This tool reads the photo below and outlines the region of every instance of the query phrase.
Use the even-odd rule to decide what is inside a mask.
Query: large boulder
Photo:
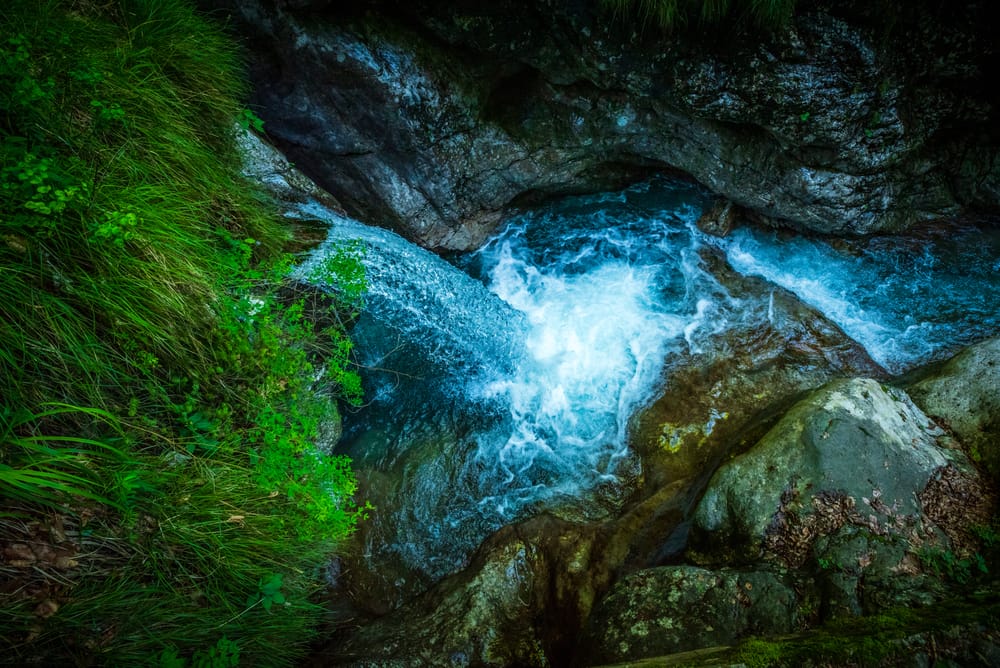
[[[785,30],[741,38],[688,30],[669,36],[636,30],[589,2],[499,0],[486,8],[481,2],[382,2],[365,18],[354,8],[307,6],[273,0],[205,2],[228,7],[250,41],[254,84],[253,106],[267,122],[267,130],[292,160],[364,220],[392,227],[428,247],[460,250],[478,245],[498,222],[505,207],[533,194],[602,189],[647,168],[682,170],[742,207],[800,228],[835,233],[863,233],[901,229],[921,220],[951,215],[970,205],[996,207],[1000,201],[1000,166],[992,133],[993,87],[981,85],[995,45],[982,30],[985,3],[968,3],[942,17],[903,13],[887,38],[879,22],[803,10]]]
[[[834,381],[795,405],[751,450],[727,463],[714,475],[694,515],[691,556],[704,563],[753,562],[767,556],[796,567],[809,556],[816,538],[833,533],[849,523],[882,534],[923,535],[926,528],[919,495],[959,452],[947,453],[936,443],[943,433],[902,391],[889,388],[869,378]]]
[[[979,460],[994,477],[1000,478],[1000,338],[994,338],[969,347],[942,365],[936,365],[919,380],[906,386],[907,391],[914,401],[926,413],[952,431],[970,453],[974,460]]]
[[[860,375],[885,379],[887,374],[862,348],[822,314],[791,293],[757,277],[743,276],[733,271],[720,256],[704,251],[701,259],[727,294],[719,300],[739,305],[729,317],[731,324],[725,331],[712,333],[693,342],[685,352],[668,359],[662,393],[637,412],[631,422],[630,444],[642,457],[645,480],[654,490],[666,482],[712,472],[724,458],[751,447],[793,403],[805,393],[835,379]]]
[[[602,522],[575,522],[545,514],[503,528],[484,542],[464,570],[432,584],[427,592],[382,615],[364,620],[373,610],[348,606],[334,610],[343,626],[316,656],[317,665],[384,666],[462,665],[489,666],[539,666],[584,665],[592,659],[578,641],[595,605],[602,599],[630,559],[633,537],[652,522],[681,523],[688,483],[679,480],[616,519]],[[367,587],[369,582],[344,573],[342,586],[348,588]],[[371,593],[353,592],[355,601]]]
[[[948,596],[948,584],[933,567],[936,558],[969,565],[977,543],[968,528],[988,521],[994,502],[987,486],[952,439],[902,392],[869,378],[834,380],[795,404],[751,449],[720,466],[694,512],[686,556],[693,564],[644,569],[620,579],[594,609],[583,640],[591,655],[604,662],[628,661],[738,642],[748,635],[784,635],[834,618],[881,614],[888,609],[928,605]]]
[[[621,528],[613,524],[579,524],[544,514],[522,523],[506,526],[485,542],[466,569],[438,582],[426,593],[358,629],[350,619],[317,656],[318,665],[381,666],[473,665],[478,666],[533,666],[568,665],[577,649],[576,639],[593,606],[610,585],[615,570],[620,566],[626,552],[618,538]]]

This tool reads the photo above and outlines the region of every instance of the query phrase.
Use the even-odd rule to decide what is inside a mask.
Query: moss
[[[985,591],[964,600],[948,601],[921,609],[895,608],[874,616],[841,618],[810,631],[793,636],[773,639],[747,638],[731,652],[732,658],[751,666],[844,665],[848,664],[877,665],[891,664],[895,658],[912,656],[919,647],[959,645],[981,638],[984,630],[994,632],[1000,630],[1000,596],[994,591]]]
[[[782,647],[780,643],[754,638],[750,638],[740,644],[736,654],[736,659],[750,668],[767,668],[771,666],[778,665],[782,657]]]

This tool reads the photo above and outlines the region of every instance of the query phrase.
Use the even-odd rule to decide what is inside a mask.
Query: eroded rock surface
[[[728,294],[723,301],[735,305],[732,317],[741,319],[723,333],[712,335],[683,355],[669,360],[663,383],[664,391],[635,415],[631,423],[630,446],[642,457],[644,494],[651,494],[666,484],[686,479],[692,505],[708,479],[723,460],[749,448],[805,393],[836,378],[861,375],[884,377],[885,373],[863,349],[826,318],[787,291],[776,289],[758,278],[739,276],[711,252],[702,258]],[[668,542],[662,534],[672,529],[656,525],[647,528],[648,538],[636,538],[636,554],[644,551],[650,563],[684,547],[683,531]]]
[[[951,215],[970,205],[996,208],[1000,199],[1000,166],[990,128],[994,99],[984,73],[995,57],[993,41],[976,31],[984,10],[977,2],[939,17],[900,17],[891,40],[875,29],[805,7],[786,30],[750,39],[725,34],[641,32],[601,11],[596,3],[502,0],[485,9],[480,3],[384,2],[366,19],[347,9],[258,0],[231,8],[252,43],[256,106],[270,134],[294,161],[363,220],[391,227],[430,248],[473,248],[495,227],[505,206],[531,195],[606,188],[639,169],[680,169],[742,207],[801,228],[839,234],[899,230],[921,220]]]
[[[768,572],[713,571],[692,566],[669,566],[644,570],[624,578],[614,587],[591,618],[589,627],[593,663],[612,663],[729,644],[743,636],[787,633],[799,625],[800,604],[792,581],[787,577]]]
[[[891,608],[925,606],[946,597],[949,586],[919,556],[948,553],[956,561],[970,557],[977,545],[968,527],[988,522],[994,502],[988,486],[947,434],[915,406],[906,394],[869,378],[834,380],[797,403],[750,450],[719,467],[694,513],[688,557],[692,564],[641,570],[618,581],[596,608],[587,626],[585,641],[602,662],[626,661],[719,645],[731,645],[747,635],[790,633],[836,617],[879,614]]]
[[[811,547],[810,539],[830,533],[849,522],[855,512],[876,532],[902,531],[923,520],[918,496],[948,461],[936,441],[944,433],[902,393],[869,379],[834,381],[793,407],[750,451],[724,465],[713,478],[695,513],[692,537],[699,561],[719,563],[756,561],[767,551],[790,565],[799,566]]]

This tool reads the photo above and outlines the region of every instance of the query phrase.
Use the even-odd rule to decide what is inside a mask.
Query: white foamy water
[[[702,264],[700,251],[707,245],[719,247],[735,270],[790,290],[831,319],[891,371],[903,371],[1000,328],[999,235],[975,229],[918,239],[888,237],[835,243],[743,229],[722,240],[702,236],[693,226],[705,203],[705,193],[692,186],[660,179],[615,193],[569,198],[516,218],[478,252],[446,261],[387,231],[366,226],[311,205],[299,213],[323,218],[331,224],[330,239],[301,270],[300,276],[345,240],[361,239],[371,288],[363,315],[353,331],[369,404],[356,415],[347,415],[339,451],[350,455],[367,483],[364,493],[378,509],[366,527],[366,554],[371,571],[399,573],[400,589],[414,572],[429,581],[459,569],[477,545],[499,527],[543,511],[598,518],[615,509],[636,470],[626,444],[626,427],[635,410],[657,390],[665,361],[673,352],[706,350],[709,335],[747,324],[746,314],[766,309],[771,288],[735,301]]]
[[[326,253],[347,239],[360,239],[368,250],[364,260],[372,286],[365,311],[354,332],[370,405],[349,420],[341,449],[354,458],[357,469],[378,471],[384,486],[367,490],[378,508],[369,544],[373,566],[398,560],[433,577],[452,571],[481,540],[504,524],[545,509],[599,517],[609,509],[592,495],[599,486],[617,486],[623,469],[635,470],[627,455],[626,428],[633,411],[656,389],[668,352],[691,346],[725,320],[725,292],[698,261],[699,236],[691,230],[703,204],[701,192],[689,185],[661,181],[617,193],[567,199],[516,219],[478,253],[452,259],[462,270],[384,230],[360,225],[312,205],[301,212],[331,221]],[[313,264],[307,263],[298,274],[307,277]],[[322,248],[310,262],[322,260]]]
[[[511,513],[511,494],[522,480],[539,479],[545,473],[545,493],[570,493],[614,476],[616,463],[626,455],[626,429],[629,417],[656,386],[669,350],[681,348],[720,313],[706,297],[721,290],[695,259],[699,243],[688,227],[699,211],[693,204],[642,211],[632,201],[648,191],[640,186],[616,199],[605,196],[575,199],[519,219],[477,253],[472,266],[486,281],[491,291],[527,318],[525,350],[514,371],[473,389],[474,393],[510,412],[502,427],[480,439],[477,460],[494,459],[503,475],[501,493],[483,496],[480,505],[494,504],[500,513]],[[594,207],[581,217],[580,207]]]
[[[1000,330],[1000,285],[995,268],[1000,257],[1000,230],[967,227],[916,236],[886,236],[832,243],[828,241],[742,228],[718,243],[725,251],[729,262],[738,272],[762,277],[790,291],[828,317],[868,350],[870,355],[892,373],[901,373],[952,352],[958,347]]]

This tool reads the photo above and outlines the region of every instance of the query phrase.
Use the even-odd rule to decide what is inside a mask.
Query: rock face
[[[791,294],[758,278],[742,276],[732,271],[722,258],[706,252],[701,258],[724,288],[729,298],[742,306],[738,324],[699,343],[679,359],[670,359],[663,383],[665,391],[633,416],[630,444],[642,456],[644,475],[653,488],[674,480],[713,471],[724,457],[738,453],[754,444],[772,423],[802,394],[836,378],[863,375],[882,379],[887,373],[857,344],[826,318]]]
[[[641,33],[589,3],[548,0],[500,0],[485,10],[480,2],[380,2],[367,20],[323,5],[257,0],[230,7],[248,37],[253,55],[254,107],[267,122],[267,132],[298,165],[363,220],[391,227],[428,247],[463,250],[477,245],[497,223],[505,207],[532,195],[604,188],[640,169],[679,169],[746,209],[800,228],[835,233],[860,233],[902,229],[917,221],[954,214],[967,205],[995,207],[1000,203],[1000,166],[989,130],[994,88],[982,84],[995,54],[993,42],[975,32],[986,3],[968,3],[944,16],[901,15],[891,36],[803,5],[792,25],[772,36],[742,39],[728,35]]]
[[[335,210],[342,212],[342,208],[336,200],[288,162],[287,158],[273,146],[251,131],[237,127],[235,130],[237,146],[243,160],[243,175],[252,182],[259,184],[276,200],[281,203],[299,203],[314,199]]]
[[[622,563],[625,553],[617,536],[623,529],[619,523],[581,525],[543,514],[517,525],[506,526],[483,545],[468,568],[439,582],[432,590],[352,633],[334,639],[318,665],[383,666],[453,665],[458,666],[531,666],[568,665],[576,649],[575,639],[596,600],[608,589],[613,571]],[[640,511],[631,523],[643,522],[646,515]]]
[[[729,645],[748,635],[790,633],[836,617],[878,614],[890,608],[925,605],[943,597],[947,586],[919,560],[918,554],[952,554],[955,559],[967,558],[974,549],[968,526],[988,521],[994,503],[986,485],[942,429],[923,414],[901,390],[889,388],[874,380],[857,378],[832,381],[796,404],[750,450],[719,467],[694,513],[687,558],[695,564],[642,570],[618,581],[595,609],[586,628],[585,644],[601,662],[625,661],[719,645]]]

